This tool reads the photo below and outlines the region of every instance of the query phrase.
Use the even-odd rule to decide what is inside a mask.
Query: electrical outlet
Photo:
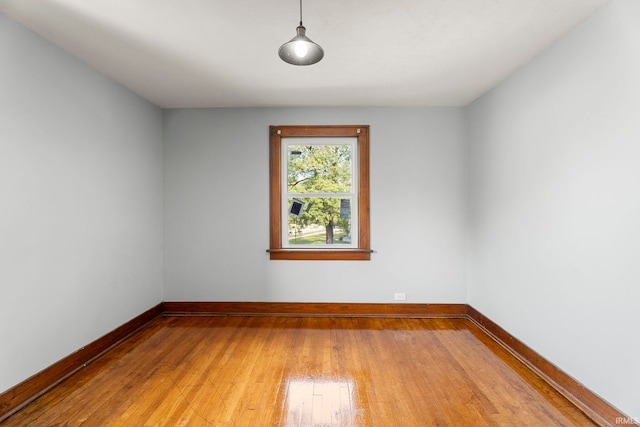
[[[394,296],[394,300],[397,301],[405,301],[406,299],[406,293],[395,293]]]

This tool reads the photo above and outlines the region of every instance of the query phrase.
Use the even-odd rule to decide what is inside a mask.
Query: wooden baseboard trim
[[[165,316],[194,315],[225,316],[287,316],[310,317],[377,317],[414,318],[447,317],[451,318],[467,316],[467,304],[395,304],[373,303],[277,303],[255,302],[164,302]]]
[[[527,346],[474,308],[466,304],[394,304],[340,303],[272,303],[250,302],[164,302],[146,311],[118,328],[8,390],[0,395],[0,422],[7,418],[111,348],[159,316],[267,316],[332,317],[429,318],[467,318],[475,324],[580,409],[600,426],[616,426],[619,420],[630,420],[629,417],[589,390],[577,381]]]
[[[64,358],[8,390],[0,394],[0,422],[19,410],[74,373],[81,369],[93,360],[106,352],[111,348],[144,326],[157,317],[163,315],[163,304],[161,303],[150,309],[72,354]]]
[[[615,426],[620,424],[619,420],[629,420],[630,418],[601,398],[529,347],[517,339],[497,324],[469,305],[467,313],[469,319],[475,323],[484,331],[508,351],[565,397],[600,426]]]

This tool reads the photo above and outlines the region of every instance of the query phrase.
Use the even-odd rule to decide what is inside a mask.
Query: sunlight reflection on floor
[[[362,413],[362,409],[356,407],[358,400],[354,398],[354,382],[350,379],[316,378],[292,378],[287,381],[287,386],[285,407],[286,417],[286,426],[353,426],[358,425],[358,414]]]

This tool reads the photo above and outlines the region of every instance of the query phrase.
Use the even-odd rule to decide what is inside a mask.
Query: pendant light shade
[[[324,54],[322,47],[312,41],[305,35],[307,29],[303,26],[302,19],[302,0],[300,0],[300,25],[296,28],[297,35],[288,42],[283,44],[279,49],[278,53],[280,58],[287,63],[295,65],[311,65],[317,63],[323,58]]]

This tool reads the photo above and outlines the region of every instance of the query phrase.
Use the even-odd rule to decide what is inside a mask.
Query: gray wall
[[[0,393],[162,301],[162,168],[162,117],[159,109],[0,14],[0,240]]]
[[[165,164],[165,300],[391,302],[395,292],[407,292],[407,302],[466,303],[466,117],[463,109],[447,108],[348,108],[288,109],[253,109],[168,110],[164,112]],[[295,124],[367,124],[371,126],[371,242],[376,252],[368,262],[269,261],[267,251],[269,240],[268,193],[268,125],[291,125]]]
[[[469,303],[574,377],[631,416],[640,417],[640,339],[638,313],[640,306],[640,4],[637,0],[616,0],[470,107],[470,268]]]
[[[470,303],[565,371],[633,417],[640,414],[637,386],[640,380],[638,319],[640,264],[640,144],[640,55],[640,3],[635,0],[617,0],[467,109],[443,108],[243,109],[177,110],[161,111],[0,15],[0,196],[0,368],[0,390],[4,390],[163,300],[314,301],[390,302],[394,292],[407,292],[409,302]],[[371,262],[314,262],[268,261],[268,126],[272,124],[342,124],[371,124],[372,247],[377,250]],[[165,259],[162,263],[163,223]]]

